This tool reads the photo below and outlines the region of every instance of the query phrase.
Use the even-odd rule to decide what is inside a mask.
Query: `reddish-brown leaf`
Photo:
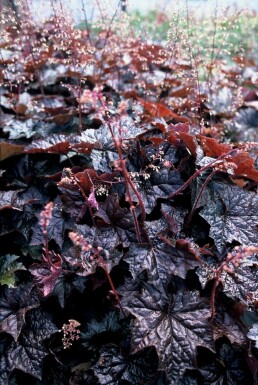
[[[228,144],[219,143],[216,139],[207,137],[201,135],[197,135],[197,136],[204,151],[206,156],[215,157],[219,157],[231,151],[232,147]]]
[[[244,176],[253,180],[258,183],[258,170],[256,170],[254,164],[254,160],[247,152],[241,151],[240,150],[232,159],[232,161],[236,164],[237,168],[234,169],[234,175],[239,176],[239,175]]]
[[[16,145],[8,142],[1,142],[0,145],[0,161],[4,160],[5,159],[14,155],[20,154],[23,152],[24,146],[20,145]]]
[[[143,106],[146,111],[153,117],[162,118],[168,118],[176,120],[174,121],[182,122],[184,123],[189,121],[188,118],[184,117],[185,116],[180,116],[169,109],[168,107],[161,103],[152,102],[148,102],[143,99],[140,98],[138,99]]]

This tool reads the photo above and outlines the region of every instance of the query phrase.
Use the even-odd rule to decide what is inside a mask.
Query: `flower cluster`
[[[62,329],[64,336],[62,339],[62,341],[64,349],[71,347],[72,343],[80,338],[80,331],[81,330],[77,329],[81,324],[77,321],[73,319],[70,319],[68,324],[64,324],[62,327]]]

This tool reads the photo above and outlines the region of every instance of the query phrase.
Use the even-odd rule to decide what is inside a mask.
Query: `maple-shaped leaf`
[[[26,315],[26,320],[18,341],[14,341],[9,345],[5,355],[9,365],[10,370],[18,369],[35,377],[41,380],[43,359],[49,354],[44,344],[44,340],[48,338],[54,333],[58,332],[58,330],[51,320],[49,315],[38,309],[34,309]]]
[[[4,332],[3,331],[12,335],[15,341],[17,341],[25,321],[25,316],[27,312],[37,306],[38,306],[38,301],[34,293],[32,293],[32,286],[28,285],[21,285],[16,288],[9,288],[5,286],[3,290],[2,295],[0,299],[0,332]]]
[[[158,198],[166,198],[183,185],[183,182],[178,171],[172,166],[178,159],[176,148],[166,142],[156,146],[146,146],[140,151],[133,150],[128,158],[129,162],[128,166],[143,201],[146,213],[150,213],[156,205]],[[138,198],[132,190],[131,192],[134,201],[138,202]]]
[[[235,345],[231,345],[228,339],[224,337],[215,342],[216,350],[216,354],[205,348],[200,348],[197,360],[198,367],[204,379],[204,385],[221,385],[225,384],[236,385],[253,385],[254,383],[252,377],[245,359],[245,351]]]
[[[129,300],[133,298],[135,293],[139,293],[145,285],[148,280],[148,274],[146,270],[142,271],[144,272],[139,273],[135,279],[127,278],[125,278],[124,284],[117,289],[117,291],[122,297],[126,297],[126,301],[129,302]]]
[[[148,270],[152,275],[156,273],[158,277],[165,277],[169,273],[177,275],[184,279],[189,269],[193,269],[200,264],[200,259],[198,255],[194,250],[189,242],[185,240],[179,240],[173,245],[168,239],[167,242],[158,241],[154,247],[150,248],[144,245],[132,244],[131,245],[129,250],[123,258],[129,265],[130,272],[134,278],[144,270]]]
[[[14,287],[15,285],[15,272],[18,270],[26,270],[22,263],[17,261],[20,257],[16,255],[12,255],[8,254],[9,255],[2,256],[0,259],[0,285],[4,285],[5,284],[10,287]]]
[[[186,369],[193,367],[196,346],[199,345],[208,347],[212,346],[211,328],[207,318],[210,316],[209,306],[205,300],[200,297],[197,291],[188,291],[181,289],[174,293],[170,293],[160,284],[158,289],[154,287],[148,286],[144,288],[141,294],[137,294],[124,308],[136,317],[132,332],[132,341],[134,352],[146,346],[155,346],[159,355],[160,363],[160,368],[166,370],[169,382],[176,385]],[[127,301],[123,297],[123,303]]]
[[[200,215],[210,224],[210,235],[213,239],[219,251],[222,252],[227,242],[237,241],[242,244],[251,245],[257,245],[258,230],[257,226],[258,222],[258,196],[254,193],[242,190],[240,187],[224,183],[217,183],[215,182],[210,184],[210,190],[209,188],[210,197],[206,206],[201,210]]]
[[[104,124],[98,129],[91,129],[87,130],[82,133],[82,138],[88,142],[95,142],[99,144],[98,146],[95,145],[91,153],[91,158],[93,166],[96,171],[106,172],[110,172],[113,167],[113,162],[119,158],[112,137],[110,130],[108,126]],[[115,136],[123,137],[123,139],[130,138],[134,137],[141,132],[129,117],[130,124],[126,123],[126,128],[123,132],[119,131],[115,125],[113,127],[113,131]]]
[[[100,385],[119,385],[124,383],[130,385],[138,385],[142,384],[149,385],[153,385],[157,374],[158,360],[156,350],[152,347],[147,347],[134,354],[128,355],[123,355],[116,346],[104,346],[100,351],[100,356],[99,361],[95,364],[93,368],[95,376],[97,377]]]
[[[35,263],[30,266],[29,270],[34,277],[34,281],[38,284],[44,296],[49,295],[53,290],[58,279],[62,273],[62,259],[59,254],[57,254],[52,251],[48,251],[48,255],[43,255],[43,259],[42,263]]]

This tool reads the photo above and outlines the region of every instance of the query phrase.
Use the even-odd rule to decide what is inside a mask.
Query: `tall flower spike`
[[[49,202],[45,207],[45,208],[40,214],[40,218],[39,223],[43,230],[44,233],[46,231],[52,217],[52,213],[54,205],[54,203],[53,202]]]

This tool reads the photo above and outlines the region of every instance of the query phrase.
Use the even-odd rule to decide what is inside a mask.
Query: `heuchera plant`
[[[186,14],[186,35],[180,44],[180,30],[171,30],[167,46],[138,37],[131,31],[129,17],[123,12],[97,30],[91,29],[84,7],[86,31],[75,29],[64,9],[52,4],[54,17],[39,27],[20,11],[2,8],[0,50],[0,242],[0,385],[28,383],[35,385],[227,385],[257,385],[258,360],[257,347],[258,241],[257,152],[257,61],[245,52],[246,57],[234,56],[230,66],[223,61],[220,50],[216,51],[216,29],[214,25],[212,53],[207,62],[193,46],[188,46],[193,39]]]

